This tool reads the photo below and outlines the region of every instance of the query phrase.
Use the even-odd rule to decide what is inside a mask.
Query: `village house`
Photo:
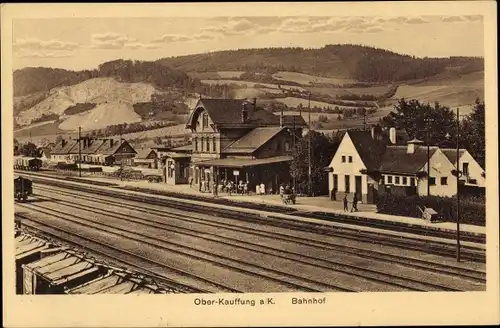
[[[140,167],[152,169],[157,169],[158,167],[158,155],[155,149],[145,148],[147,149],[143,149],[137,150],[137,154],[133,159],[133,165],[137,167]]]
[[[380,193],[394,193],[408,195],[428,195],[448,197],[456,195],[457,189],[456,178],[453,174],[456,161],[451,161],[452,156],[456,156],[456,150],[444,149],[434,146],[428,147],[420,140],[409,140],[405,132],[398,131],[394,128],[384,131],[378,127],[374,127],[369,131],[347,131],[344,136],[329,166],[329,188],[337,190],[336,198],[341,198],[346,193],[350,195],[356,194],[359,200],[365,203],[374,203]],[[465,154],[465,150],[461,150],[463,158],[468,160],[476,175],[481,170],[478,164]],[[430,161],[430,175],[427,174]]]
[[[206,181],[210,184],[217,183],[222,179],[236,182],[243,181],[249,181],[249,188],[253,188],[257,184],[265,183],[266,190],[277,190],[280,183],[290,183],[289,165],[292,159],[293,142],[302,136],[302,131],[306,124],[303,118],[299,115],[277,115],[256,106],[256,99],[250,101],[243,99],[199,99],[186,124],[186,128],[192,130],[192,143],[186,146],[174,148],[167,154],[164,164],[164,173],[166,177],[166,182],[172,184],[187,183],[191,176],[193,184],[198,184],[202,181]]]
[[[105,138],[101,139],[95,138],[84,137],[80,139],[63,139],[52,149],[51,158],[52,162],[78,162],[80,155],[82,163],[105,165],[112,165],[120,163],[131,165],[133,157],[135,157],[136,152],[132,146],[127,141],[122,139],[118,140],[111,138]]]

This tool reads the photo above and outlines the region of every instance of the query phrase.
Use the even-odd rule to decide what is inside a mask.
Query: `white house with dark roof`
[[[459,163],[460,167],[459,170],[462,174],[459,180],[463,181],[464,185],[473,187],[473,186],[485,188],[486,182],[485,171],[466,149],[459,149]],[[449,160],[456,168],[456,149],[441,149],[445,155]]]
[[[359,200],[369,203],[375,203],[379,193],[394,193],[410,195],[417,194],[423,196],[428,194],[436,196],[454,196],[457,192],[457,185],[456,178],[453,174],[456,161],[452,161],[452,156],[456,156],[456,151],[433,146],[429,147],[425,146],[422,141],[414,139],[408,141],[407,134],[392,128],[385,132],[375,127],[370,131],[347,131],[344,136],[329,166],[329,189],[337,191],[337,198],[341,198],[346,193],[351,195],[356,193]],[[475,176],[482,173],[479,166],[466,151],[462,151],[463,163],[472,163],[469,167],[474,167]],[[462,170],[466,170],[468,166],[461,165]],[[427,173],[430,161],[430,174]],[[476,180],[476,184],[484,183]],[[468,175],[472,176],[470,169]],[[398,140],[398,136],[403,138]]]

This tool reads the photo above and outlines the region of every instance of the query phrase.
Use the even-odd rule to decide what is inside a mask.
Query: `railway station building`
[[[223,179],[237,183],[241,180],[247,182],[250,190],[254,189],[257,184],[264,184],[267,191],[276,191],[281,183],[291,183],[289,166],[292,159],[293,145],[302,135],[302,131],[307,125],[301,115],[277,115],[258,107],[255,99],[251,100],[243,99],[200,99],[191,113],[186,124],[186,128],[192,131],[192,141],[190,145],[174,148],[164,156],[162,161],[166,183],[175,184],[192,183],[199,186],[204,180],[211,188],[214,183],[218,184]]]

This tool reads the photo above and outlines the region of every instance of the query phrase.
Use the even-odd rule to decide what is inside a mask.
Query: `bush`
[[[457,218],[457,205],[455,197],[438,197],[434,196],[426,197],[389,194],[379,194],[377,205],[377,212],[387,214],[421,218],[422,214],[418,208],[430,207],[440,214],[443,220],[451,222],[456,222]],[[460,223],[485,226],[486,210],[485,204],[470,198],[465,198],[460,201]]]
[[[71,106],[67,108],[64,112],[65,115],[72,115],[77,114],[88,111],[96,107],[96,104],[94,103],[78,103],[75,105]]]

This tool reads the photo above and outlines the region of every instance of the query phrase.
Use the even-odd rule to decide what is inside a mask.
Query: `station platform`
[[[246,202],[255,204],[270,205],[274,207],[292,208],[295,209],[294,215],[302,214],[306,217],[308,213],[321,213],[326,214],[348,216],[362,220],[375,221],[390,222],[396,225],[401,225],[415,227],[421,227],[425,229],[453,232],[457,232],[457,227],[456,223],[450,222],[437,222],[431,223],[419,218],[399,216],[377,213],[375,205],[358,203],[358,211],[354,212],[350,212],[352,204],[349,204],[349,212],[344,211],[342,200],[332,201],[327,196],[309,197],[297,197],[295,205],[285,205],[281,200],[279,195],[238,195],[234,194],[220,193],[216,196],[211,193],[201,192],[196,188],[199,186],[179,185],[169,185],[162,183],[150,183],[147,181],[141,181],[133,180],[129,181],[103,176],[84,176],[80,179],[117,184],[114,188],[136,188],[145,189],[153,191],[163,191],[172,194],[178,193],[181,199],[183,195],[190,195],[207,198],[207,201],[216,199],[226,199],[235,202],[235,207],[239,203]],[[478,236],[485,236],[487,228],[480,226],[461,224],[460,229],[461,233]]]

